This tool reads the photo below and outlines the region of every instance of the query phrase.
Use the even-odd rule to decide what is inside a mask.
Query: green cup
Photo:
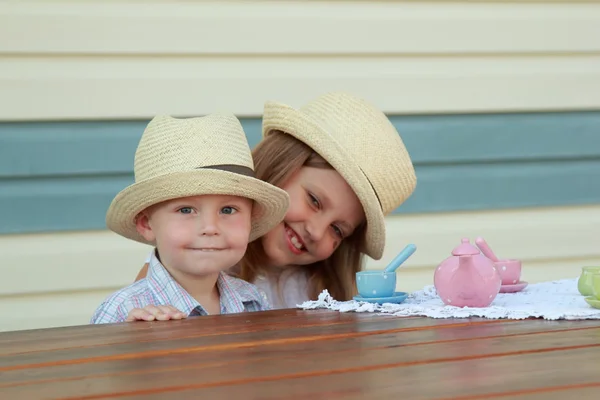
[[[598,300],[600,300],[600,272],[597,272],[592,274],[592,288],[593,296]]]
[[[578,289],[581,294],[585,296],[593,296],[592,275],[595,273],[600,273],[600,266],[586,266],[582,268],[582,272],[579,278],[578,283]]]

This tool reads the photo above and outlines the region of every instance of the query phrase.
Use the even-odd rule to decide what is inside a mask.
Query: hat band
[[[358,167],[363,174],[363,175],[371,187],[378,201],[380,207],[383,211],[383,207],[381,201],[377,192],[371,181],[369,179],[367,175],[364,171],[359,165]]]
[[[232,164],[223,164],[221,165],[213,165],[209,166],[197,167],[197,169],[213,169],[225,171],[255,178],[254,172],[251,168],[244,166]]]

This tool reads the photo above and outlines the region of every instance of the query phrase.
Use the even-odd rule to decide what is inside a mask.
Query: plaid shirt
[[[153,254],[150,260],[147,276],[140,280],[116,292],[110,296],[97,308],[91,320],[93,324],[122,322],[126,320],[128,313],[135,308],[142,308],[149,305],[171,305],[189,316],[209,315],[205,309],[184,289],[173,278],[160,262]],[[265,294],[259,291],[257,287],[249,283],[221,272],[218,277],[217,284],[220,295],[220,306],[222,314],[226,314],[267,310],[271,308]]]

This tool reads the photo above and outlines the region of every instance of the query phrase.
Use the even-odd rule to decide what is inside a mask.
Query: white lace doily
[[[427,286],[422,290],[411,293],[402,304],[386,304],[380,305],[366,302],[350,301],[342,302],[334,300],[326,290],[321,293],[316,301],[306,301],[296,307],[303,309],[328,309],[343,312],[374,312],[399,316],[423,316],[435,318],[454,318],[481,317],[493,319],[507,318],[512,319],[525,319],[531,317],[543,318],[549,320],[565,319],[569,320],[588,319],[600,319],[600,309],[596,309],[587,304],[577,288],[577,278],[533,284],[529,284],[523,291],[516,293],[499,293],[490,306],[485,308],[475,308],[448,306],[443,303],[437,294],[434,286]]]

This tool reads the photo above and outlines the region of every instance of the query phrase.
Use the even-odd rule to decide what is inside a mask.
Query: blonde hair
[[[363,253],[359,250],[363,247],[365,232],[365,224],[356,228],[352,235],[344,239],[329,258],[312,264],[303,266],[308,272],[309,291],[308,296],[314,300],[325,288],[337,300],[343,301],[351,299],[356,293],[355,272],[362,270]],[[317,168],[325,168],[334,169],[326,161],[307,145],[291,136],[279,131],[274,131],[257,145],[253,151],[253,156],[255,168],[255,177],[281,188],[290,178],[293,174],[305,166]],[[266,258],[262,245],[262,241],[259,239],[249,244],[247,252],[239,265],[239,277],[251,283],[261,272],[265,272]]]

